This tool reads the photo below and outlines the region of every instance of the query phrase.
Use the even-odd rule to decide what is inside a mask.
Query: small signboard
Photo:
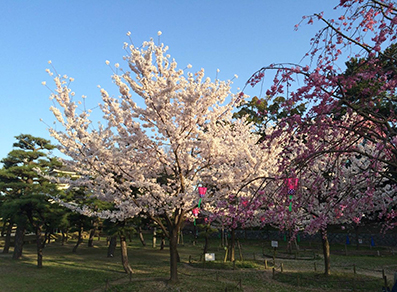
[[[271,245],[273,248],[277,248],[278,246],[278,241],[271,241]]]
[[[205,253],[205,261],[215,261],[215,254],[213,253]]]
[[[362,239],[358,239],[358,243],[361,244],[363,243]]]

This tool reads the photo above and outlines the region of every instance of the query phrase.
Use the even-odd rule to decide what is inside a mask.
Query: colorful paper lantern
[[[298,178],[287,178],[286,181],[286,183],[288,187],[288,191],[287,193],[289,196],[290,201],[292,200],[294,194],[295,194],[298,184]],[[291,213],[292,209],[292,202],[290,202],[289,207],[289,210]]]
[[[199,213],[199,208],[194,208],[192,211],[193,215],[197,218]]]
[[[295,191],[297,189],[298,183],[298,178],[287,178],[286,181],[287,181],[288,189],[291,190]]]
[[[198,187],[199,194],[200,198],[203,198],[205,196],[207,189],[206,187]]]

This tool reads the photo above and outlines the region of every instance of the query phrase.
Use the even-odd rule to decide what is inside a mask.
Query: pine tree
[[[44,241],[42,237],[42,229],[54,219],[53,212],[59,211],[59,205],[49,203],[50,198],[46,194],[55,194],[57,191],[56,185],[50,183],[44,178],[37,173],[36,169],[40,169],[41,172],[48,173],[52,168],[61,166],[58,161],[50,156],[51,150],[55,148],[49,141],[44,139],[24,134],[15,137],[18,141],[13,145],[14,149],[2,160],[3,166],[0,170],[0,190],[4,195],[1,207],[1,212],[2,216],[8,223],[9,228],[7,233],[8,243],[4,248],[3,252],[8,252],[10,235],[13,224],[16,224],[17,228],[15,239],[15,246],[13,256],[14,259],[19,259],[22,255],[25,232],[29,229],[36,233],[37,253],[38,256],[37,261],[38,268],[42,266],[42,251]]]

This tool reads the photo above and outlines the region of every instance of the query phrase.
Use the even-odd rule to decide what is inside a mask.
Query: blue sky
[[[294,31],[294,25],[300,21],[302,16],[324,11],[327,18],[336,13],[332,9],[339,2],[335,0],[300,0],[224,1],[208,0],[118,1],[87,0],[27,1],[0,1],[0,159],[5,157],[12,148],[16,136],[22,133],[50,139],[46,124],[51,125],[54,119],[48,108],[53,104],[49,99],[50,91],[40,83],[45,81],[52,86],[45,69],[50,67],[47,62],[51,60],[58,73],[75,78],[72,88],[77,96],[86,95],[88,103],[94,105],[101,101],[97,84],[117,96],[117,89],[111,82],[111,70],[105,63],[106,59],[125,68],[122,58],[126,53],[122,48],[124,42],[129,42],[126,32],[130,31],[135,46],[151,38],[157,39],[157,31],[162,31],[161,41],[170,47],[169,53],[175,58],[180,68],[185,68],[188,63],[193,65],[192,72],[204,68],[207,76],[214,79],[219,68],[218,78],[222,80],[232,79],[235,74],[240,77],[234,81],[232,91],[237,92],[255,70],[272,63],[285,62],[298,63],[309,48],[309,40],[318,29],[318,25],[301,27],[298,31]],[[252,95],[259,94],[259,88],[247,92]]]

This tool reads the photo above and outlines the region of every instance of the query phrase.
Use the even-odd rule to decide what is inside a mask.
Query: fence
[[[333,265],[332,268],[342,268],[345,270],[351,270],[350,274],[343,273],[346,279],[342,280],[329,277],[322,277],[321,280],[328,288],[336,288],[342,291],[369,291],[368,288],[371,283],[376,291],[381,291],[379,287],[384,287],[387,291],[396,283],[397,273],[394,276],[394,280],[391,281],[387,279],[385,269],[378,271],[379,278],[369,279],[371,278],[363,279],[362,276],[367,274],[362,272],[360,278],[358,278],[359,274],[357,273],[357,269],[369,271],[373,274],[374,270],[362,267],[358,267],[355,263],[350,265]],[[316,278],[312,276],[305,276],[300,273],[285,273],[286,267],[286,263],[280,262],[282,263],[277,264],[273,261],[272,272],[272,278],[277,280],[282,273],[284,280],[287,278],[286,282],[291,283],[295,282],[294,284],[299,287],[303,286],[307,287],[309,282],[310,283]],[[321,264],[314,262],[313,265],[313,271],[316,272]],[[265,270],[270,268],[266,259],[264,260]]]

